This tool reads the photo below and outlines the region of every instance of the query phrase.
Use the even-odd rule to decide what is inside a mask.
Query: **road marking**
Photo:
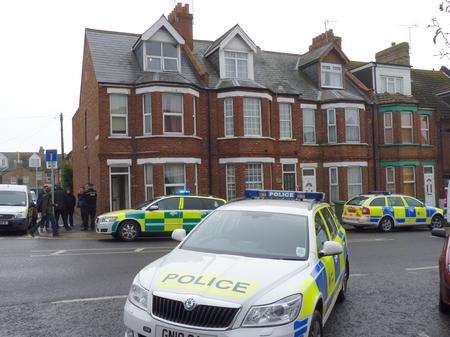
[[[50,254],[50,255],[54,255],[53,256],[62,254],[66,252],[66,250],[58,250],[60,251],[56,251]]]
[[[99,301],[115,299],[122,299],[127,298],[128,295],[118,295],[114,296],[109,296],[93,298],[83,298],[77,299],[63,300],[50,302],[53,304],[66,304],[73,303],[88,302]]]
[[[350,274],[350,277],[361,277],[368,276],[368,274]]]
[[[427,266],[429,267],[425,267],[411,268],[405,268],[405,270],[409,271],[413,271],[428,270],[436,269],[440,268],[437,266]]]
[[[163,246],[159,247],[146,247],[142,248],[138,247],[139,248],[131,247],[123,247],[117,248],[113,247],[107,248],[109,247],[101,248],[80,248],[66,249],[66,252],[83,251],[106,251],[104,250],[112,251],[134,250],[133,249],[151,250],[172,249],[176,247],[174,246]],[[32,253],[44,253],[57,251],[54,249],[50,249],[48,250],[31,250]]]
[[[102,255],[123,254],[140,254],[161,253],[167,253],[170,251],[168,250],[152,250],[146,251],[136,252],[133,250],[129,251],[119,251],[91,252],[69,253],[60,254],[56,255],[52,253],[50,254],[37,254],[31,255],[29,256],[33,258],[40,257],[53,257],[57,256],[61,257],[70,256],[77,256],[98,255]]]
[[[137,253],[144,251],[143,250],[145,249],[143,248],[137,248],[133,251]]]
[[[361,239],[349,240],[349,243],[354,243],[371,242],[380,242],[391,241],[395,241],[395,239],[389,238],[374,238],[372,239]]]

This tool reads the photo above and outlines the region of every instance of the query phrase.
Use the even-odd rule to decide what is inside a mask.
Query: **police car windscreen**
[[[244,211],[222,211],[218,210],[205,219],[185,241],[180,248],[196,251],[225,254],[277,259],[307,260],[308,250],[308,220],[306,216],[266,212]]]

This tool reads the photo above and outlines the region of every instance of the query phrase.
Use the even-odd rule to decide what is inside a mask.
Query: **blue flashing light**
[[[371,191],[366,194],[373,195],[390,195],[393,193],[386,191]]]
[[[183,196],[191,195],[191,191],[188,189],[183,189],[185,190],[180,190],[176,192],[176,195],[183,195],[181,196],[185,195]]]
[[[270,199],[293,200],[306,200],[323,201],[325,198],[325,194],[322,192],[314,192],[292,191],[268,190],[255,190],[249,189],[245,191],[245,197],[249,199]]]

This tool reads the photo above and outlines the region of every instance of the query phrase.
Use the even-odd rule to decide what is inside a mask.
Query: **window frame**
[[[181,187],[184,189],[186,189],[186,164],[182,163],[183,164],[177,163],[166,163],[163,168],[164,172],[164,191],[165,195],[169,195],[167,193],[167,187]],[[166,183],[166,174],[167,166],[176,166],[178,165],[183,166],[184,178],[184,184],[178,183]]]
[[[109,103],[110,123],[110,136],[115,137],[127,137],[129,132],[128,121],[128,116],[129,112],[128,105],[128,95],[126,94],[111,93],[110,95],[109,93]],[[125,106],[126,110],[125,114],[116,114],[112,113],[111,109],[112,105],[111,103],[114,96],[122,96],[126,98],[126,102]],[[126,131],[124,135],[124,133],[114,133],[113,130],[113,117],[116,118],[124,118],[125,120],[125,127]]]
[[[249,61],[250,57],[250,53],[243,51],[239,51],[227,49],[223,51],[224,68],[224,78],[230,79],[247,80],[250,78],[249,73],[249,69],[250,63]],[[247,64],[247,72],[244,77],[240,77],[239,74],[238,69],[239,69],[238,65],[238,61],[243,61],[245,60]],[[227,60],[229,60],[233,61],[234,65],[234,75],[236,76],[228,76],[227,69]],[[247,58],[245,58],[236,57],[240,54],[245,54]],[[234,57],[227,56],[227,53],[234,53],[236,56]]]
[[[403,186],[406,184],[413,184],[414,188],[414,195],[411,196],[414,197],[415,197],[417,193],[417,188],[416,183],[417,185],[416,178],[416,172],[415,166],[403,166],[402,169],[402,180]],[[405,179],[404,170],[408,168],[411,168],[413,173],[413,179],[415,180],[410,180],[406,181]]]
[[[424,144],[429,145],[431,144],[430,133],[430,119],[428,115],[420,115],[420,125],[421,137],[421,143]],[[426,121],[426,128],[423,128],[422,122],[424,117]],[[426,135],[426,139],[424,136],[424,131]],[[426,142],[422,142],[424,139],[425,141]]]
[[[397,192],[396,191],[396,186],[395,167],[391,166],[387,167],[386,168],[386,173],[385,171],[386,177],[386,191],[393,193]],[[389,179],[389,171],[391,171],[392,169],[393,179],[391,182]],[[391,191],[389,187],[390,186],[390,184],[393,189]]]
[[[329,63],[321,63],[321,87],[326,88],[331,88],[342,89],[344,88],[343,83],[343,68],[341,64]],[[340,86],[336,86],[329,84],[328,86],[325,82],[326,75],[325,77],[324,75],[325,72],[329,72],[332,74],[339,74],[340,82]],[[336,67],[341,69],[339,71],[332,68]],[[331,69],[327,70],[324,70],[324,67],[328,67]]]
[[[312,108],[303,108],[302,111],[302,126],[303,140],[303,144],[317,144],[316,129],[316,119],[315,121],[316,114],[315,112],[316,110]],[[314,129],[313,130],[313,138],[314,138],[312,142],[308,141],[306,141],[305,136],[305,129],[306,127]],[[313,116],[312,121],[313,119],[313,124],[309,125],[310,124],[306,125],[305,122],[305,112],[311,112]]]
[[[184,135],[184,96],[183,94],[173,93],[163,93],[162,98],[162,102],[163,134],[166,135]],[[169,96],[174,96],[181,97],[181,112],[166,112],[164,108],[164,97],[168,97]],[[165,115],[166,116],[181,116],[181,132],[170,132],[166,131]]]
[[[193,126],[193,135],[196,136],[197,134],[197,98],[196,96],[192,96],[192,106],[193,112],[192,110]]]
[[[180,49],[179,45],[175,45],[175,47],[177,50],[177,55],[176,59],[175,57],[164,56],[164,44],[174,45],[172,44],[172,43],[160,41],[144,41],[146,42],[159,43],[160,47],[161,55],[149,55],[147,52],[147,45],[148,44],[144,43],[144,63],[145,71],[152,72],[180,72],[180,68],[181,64],[180,59]],[[153,70],[148,67],[148,62],[146,61],[150,58],[156,58],[160,60],[160,62],[161,66],[159,70]],[[167,59],[172,60],[176,60],[177,64],[176,70],[169,70],[165,68],[165,64],[164,60]]]
[[[401,111],[400,114],[401,114],[400,118],[401,136],[401,143],[404,144],[413,144],[414,142],[414,123],[413,112],[409,111]],[[403,138],[403,131],[409,129],[410,131],[411,137],[411,141],[409,142],[405,142]],[[403,123],[403,119],[402,117],[407,114],[410,116],[410,120],[411,124],[410,126],[405,126]]]
[[[264,168],[263,163],[247,163],[245,167],[244,178],[245,176],[245,188],[248,189],[264,189]],[[250,165],[251,166],[257,167],[255,166],[258,165],[260,169],[261,175],[261,181],[255,181],[257,180],[252,181],[248,181],[247,179],[248,175],[247,169],[248,170]],[[260,187],[256,187],[250,186],[248,185],[252,185],[259,184],[260,182],[261,186]]]
[[[282,163],[282,189],[286,191],[285,180],[284,181],[285,174],[294,174],[294,189],[288,191],[295,191],[297,188],[297,164],[293,163]],[[285,165],[293,165],[294,169],[293,171],[287,170],[285,170]]]
[[[335,144],[338,142],[337,131],[337,122],[336,109],[334,108],[330,108],[332,109],[327,109],[327,139],[329,144]],[[331,133],[329,129],[334,128],[334,134],[335,140],[333,141],[330,140],[331,136],[330,138]],[[330,112],[332,112],[334,117],[334,123],[331,123],[330,120]]]
[[[289,139],[293,139],[293,132],[292,123],[293,125],[292,116],[292,104],[290,103],[280,102],[279,105],[279,125],[280,139],[284,140]],[[282,119],[282,113],[282,107],[287,107],[287,110],[283,112],[287,114],[289,116],[285,118],[287,119]],[[288,125],[288,130],[284,130],[281,125]],[[288,134],[287,136],[283,135],[283,131],[284,132]]]
[[[236,199],[236,168],[234,164],[226,164],[225,168],[226,180],[226,197],[228,201]],[[229,169],[232,169],[233,173],[231,176],[229,173]],[[230,193],[231,190],[234,190],[234,193]]]
[[[234,104],[232,96],[224,99],[224,137],[234,137]],[[231,120],[231,127],[229,130],[227,124],[227,120]],[[229,108],[232,110],[227,110]],[[231,115],[227,114],[231,113]]]
[[[363,188],[363,174],[362,167],[360,166],[351,166],[347,167],[347,195],[348,199],[358,195],[362,194]],[[360,183],[350,183],[350,174],[351,170],[349,169],[357,169],[355,168],[359,169],[359,171],[361,179]],[[360,192],[356,194],[350,194],[350,187],[352,186],[360,186]]]
[[[394,76],[380,75],[381,85],[381,93],[395,94],[398,93],[403,94],[404,92],[404,77],[396,76]],[[389,92],[389,85],[392,84],[393,88],[393,92]]]
[[[152,135],[153,131],[152,118],[152,108],[153,110],[152,103],[152,94],[150,93],[146,93],[142,95],[143,117],[143,135]],[[146,99],[145,99],[147,96],[150,101],[150,112],[147,112],[146,109],[146,105],[145,103]],[[150,120],[150,130],[148,133],[146,130],[146,118],[147,116]]]
[[[334,166],[335,167],[329,167],[329,188],[330,202],[335,202],[332,198],[333,193],[332,192],[332,187],[338,188],[337,189],[337,200],[338,202],[340,193],[339,188],[339,171],[338,167]],[[336,182],[334,183],[332,182],[332,178],[331,171],[334,170],[335,170],[336,174]]]
[[[261,99],[256,97],[244,97],[243,100],[243,118],[244,136],[247,137],[262,137],[262,108],[261,103],[262,105]],[[253,116],[246,116],[246,106],[249,106],[245,103],[250,101],[253,101],[258,102],[258,114],[257,118],[259,119],[259,125],[258,125],[259,129],[259,133],[257,134],[250,134],[248,133],[249,127],[247,126],[246,128],[246,119],[251,118],[256,118]],[[256,122],[255,125],[258,124]]]
[[[145,199],[146,201],[153,200],[154,198],[154,191],[153,172],[153,165],[151,164],[145,164],[144,167],[144,177],[145,195]],[[147,180],[148,174],[147,176],[147,171],[150,167],[151,169],[151,183],[150,185]],[[152,192],[152,196],[150,197],[149,198],[148,192],[148,188],[151,188]]]
[[[344,109],[345,132],[345,142],[348,143],[355,143],[357,144],[361,142],[361,127],[360,114],[360,110],[356,107],[348,107]],[[357,128],[358,132],[357,133],[358,137],[357,140],[348,140],[348,136],[349,132],[347,132],[348,127],[349,128]],[[353,124],[347,123],[347,113],[350,112],[354,112],[356,111],[357,122]]]
[[[384,144],[393,144],[394,142],[393,120],[393,113],[391,112],[385,112],[383,116],[383,122],[384,130],[383,134],[384,138]],[[391,134],[391,141],[388,141],[387,138],[387,130],[389,130]],[[390,126],[387,125],[387,123],[388,119],[385,117],[390,116]]]

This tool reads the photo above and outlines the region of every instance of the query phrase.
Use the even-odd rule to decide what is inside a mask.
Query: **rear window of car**
[[[375,206],[376,208],[376,206],[380,207],[381,206],[385,206],[386,204],[385,198],[383,197],[378,197],[380,198],[376,198],[370,202],[370,206]]]
[[[351,199],[347,202],[347,205],[357,206],[361,206],[364,202],[364,201],[368,199],[368,197],[366,196],[358,196]]]

